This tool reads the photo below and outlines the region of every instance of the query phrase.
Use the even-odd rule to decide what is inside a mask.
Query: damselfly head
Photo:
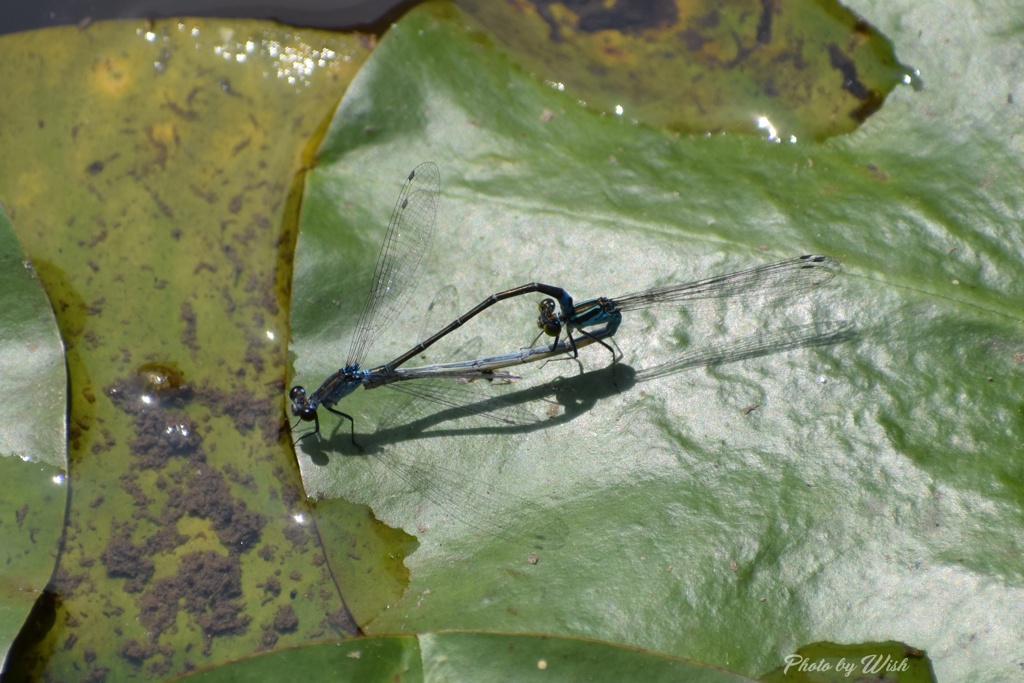
[[[550,298],[546,298],[540,302],[539,307],[540,312],[537,322],[539,328],[543,330],[546,335],[554,337],[559,335],[562,328],[562,324],[556,313],[556,302]]]
[[[291,410],[292,414],[304,421],[315,421],[317,413],[314,407],[309,406],[304,387],[300,386],[294,386],[289,393],[289,397],[292,402]]]

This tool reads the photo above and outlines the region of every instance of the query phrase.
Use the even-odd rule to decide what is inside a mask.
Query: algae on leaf
[[[0,196],[52,302],[68,349],[72,491],[50,616],[18,642],[17,676],[33,679],[164,677],[328,635],[343,638],[356,630],[347,614],[340,587],[322,563],[320,545],[287,439],[282,438],[288,277],[298,196],[293,185],[307,162],[308,147],[369,50],[361,36],[293,29],[262,22],[181,19],[155,22],[123,21],[52,29],[0,37],[0,75],[8,100],[0,136]]]
[[[562,2],[542,0],[512,4],[461,0],[457,1],[514,60],[569,97],[598,111],[654,126],[695,133],[759,131],[773,141],[796,139],[820,140],[854,130],[879,109],[894,87],[902,83],[920,85],[915,71],[897,61],[892,41],[864,19],[835,0],[792,0],[755,3],[746,0],[689,2]]]

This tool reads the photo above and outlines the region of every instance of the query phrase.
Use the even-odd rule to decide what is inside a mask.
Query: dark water
[[[394,0],[301,0],[270,2],[253,0],[45,0],[38,3],[9,3],[0,17],[0,34],[9,33],[59,25],[73,25],[106,19],[143,18],[151,19],[181,16],[230,17],[276,20],[289,25],[330,29],[355,28],[372,32],[381,32],[396,18],[415,2]]]

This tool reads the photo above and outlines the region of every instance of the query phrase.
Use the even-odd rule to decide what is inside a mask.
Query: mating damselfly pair
[[[513,367],[564,356],[577,357],[581,348],[597,343],[617,357],[609,342],[623,324],[623,313],[664,304],[684,304],[708,299],[786,297],[810,290],[830,281],[841,269],[838,260],[825,255],[806,255],[688,283],[664,286],[615,297],[600,297],[577,303],[563,287],[534,282],[499,291],[387,363],[364,370],[364,361],[376,341],[402,314],[418,282],[424,259],[432,245],[440,187],[440,173],[432,162],[421,164],[409,174],[397,199],[345,364],[309,394],[303,386],[294,386],[289,393],[292,415],[315,426],[298,440],[320,433],[318,409],[322,407],[349,422],[352,441],[356,442],[354,418],[336,407],[339,402],[361,386],[368,389],[389,385],[399,388],[414,380],[443,379],[454,381],[517,379],[506,370]],[[407,368],[402,365],[498,302],[533,293],[545,295],[536,324],[541,329],[532,346],[503,354]],[[420,390],[413,392],[417,397],[451,406],[451,399]],[[455,407],[487,416],[475,402]],[[544,334],[554,338],[550,343],[535,345]]]

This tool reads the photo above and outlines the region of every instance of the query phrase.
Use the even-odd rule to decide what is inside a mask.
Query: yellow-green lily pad
[[[917,73],[897,60],[891,41],[863,17],[834,0],[671,2],[602,2],[595,0],[496,3],[462,0],[459,2],[518,63],[567,96],[604,114],[688,132],[759,132],[772,140],[821,139],[850,132],[876,112],[897,84],[921,85]]]

